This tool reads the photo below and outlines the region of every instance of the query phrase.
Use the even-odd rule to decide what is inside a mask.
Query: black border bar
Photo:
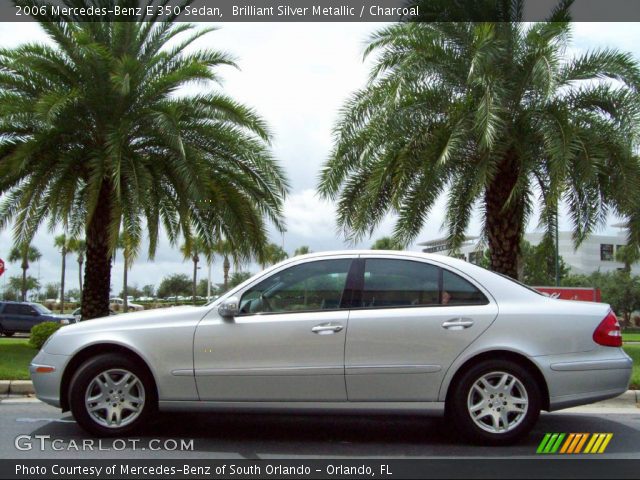
[[[521,479],[542,478],[578,478],[583,479],[606,478],[637,478],[640,470],[640,459],[622,459],[582,457],[566,458],[489,459],[471,458],[429,459],[371,459],[225,460],[166,459],[162,460],[0,460],[0,479],[102,479],[137,478],[154,479],[166,478],[177,479],[247,479],[270,478],[338,479],[342,478],[427,479],[443,478],[462,479],[517,478]]]
[[[68,6],[80,3],[67,0],[0,0],[0,22],[29,22],[35,19],[30,13],[40,13],[55,20],[71,19],[71,21],[134,21],[155,16],[160,20],[175,21],[223,23],[228,22],[373,22],[418,21],[546,21],[557,6],[565,3],[570,4],[570,16],[573,21],[584,22],[640,22],[640,1],[636,0],[305,0],[193,0],[186,6],[183,0],[152,0],[147,11],[147,0],[139,0],[137,10],[122,10],[115,7],[133,3],[120,0],[87,0],[87,4],[96,7],[89,11],[69,10]]]

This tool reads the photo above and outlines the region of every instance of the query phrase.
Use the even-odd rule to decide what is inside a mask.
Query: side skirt
[[[431,416],[444,416],[445,402],[237,402],[215,401],[159,401],[159,407],[160,411],[223,411],[252,412],[301,413],[357,414],[361,413],[385,415],[397,414],[402,415],[411,414]]]

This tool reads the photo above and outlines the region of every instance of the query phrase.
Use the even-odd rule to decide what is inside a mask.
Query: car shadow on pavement
[[[536,454],[537,446],[547,432],[568,433],[576,432],[591,433],[614,432],[614,437],[607,449],[607,453],[623,454],[637,452],[640,429],[626,426],[620,416],[618,421],[593,415],[571,414],[543,414],[532,432],[519,443],[506,447],[492,447],[466,444],[456,439],[451,427],[442,419],[417,416],[278,415],[272,414],[199,413],[164,413],[159,415],[134,438],[143,439],[194,439],[194,452],[209,452],[252,459],[268,456],[289,457],[295,456],[322,457],[416,457],[446,456],[497,457],[531,456]],[[93,438],[72,421],[70,415],[65,415],[62,422],[50,422],[33,431],[31,435],[47,435],[67,441]],[[640,421],[639,415],[634,419]]]

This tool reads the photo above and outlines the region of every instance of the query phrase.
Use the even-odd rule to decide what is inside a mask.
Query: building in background
[[[573,274],[588,274],[598,271],[605,273],[621,269],[625,266],[620,262],[615,261],[616,252],[622,246],[626,245],[626,231],[622,228],[617,235],[590,235],[576,251],[574,246],[571,232],[559,232],[559,253]],[[470,236],[465,239],[459,251],[459,257],[472,263],[478,263],[487,247],[481,237]],[[444,238],[419,243],[423,252],[450,255]],[[539,232],[526,233],[524,238],[533,245],[537,245],[542,241],[543,233]],[[632,268],[632,274],[640,276],[640,264],[634,264]],[[613,227],[622,227],[619,223]]]

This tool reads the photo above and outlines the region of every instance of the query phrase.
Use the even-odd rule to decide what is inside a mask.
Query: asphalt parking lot
[[[349,457],[370,458],[413,458],[486,457],[520,458],[535,457],[537,447],[546,433],[613,433],[613,438],[600,458],[623,458],[640,459],[640,408],[582,408],[542,415],[535,428],[525,441],[509,447],[492,447],[465,445],[456,440],[443,420],[423,417],[357,416],[313,416],[199,413],[161,414],[137,438],[114,444],[109,439],[100,443],[80,430],[70,415],[33,399],[14,398],[0,401],[0,458],[112,458],[249,459]],[[173,450],[183,441],[193,447],[188,450]],[[22,450],[16,447],[16,437],[27,435],[32,440],[18,440]],[[84,442],[94,448],[78,452]],[[24,449],[31,441],[32,449]]]

